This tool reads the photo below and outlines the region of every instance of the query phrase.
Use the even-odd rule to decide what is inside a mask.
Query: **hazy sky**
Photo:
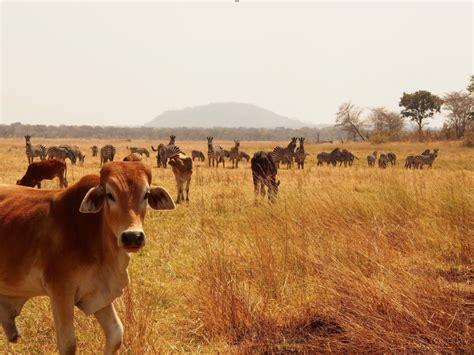
[[[1,123],[20,121],[26,123],[69,124],[140,125],[151,120],[162,111],[209,103],[233,101],[252,103],[290,117],[313,123],[332,123],[339,104],[347,100],[363,107],[384,106],[399,111],[398,102],[403,92],[424,89],[440,94],[449,91],[465,89],[473,69],[473,7],[470,1],[462,3],[444,3],[304,2],[258,2],[241,0],[241,3],[225,2],[38,2],[22,3],[1,1]]]

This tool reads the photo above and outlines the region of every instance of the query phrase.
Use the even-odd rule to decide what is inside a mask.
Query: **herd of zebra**
[[[290,141],[286,147],[277,146],[270,152],[256,152],[253,157],[251,163],[255,192],[263,193],[265,185],[275,196],[279,184],[276,180],[277,171],[283,163],[289,170],[295,162],[299,169],[304,169],[306,157],[311,155],[305,151],[305,137],[292,137]],[[178,194],[176,201],[178,203],[185,199],[183,190],[186,190],[186,201],[189,201],[189,187],[193,170],[193,160],[205,161],[205,156],[203,152],[198,150],[192,150],[191,156],[187,156],[176,144],[176,136],[171,135],[169,143],[150,148],[157,153],[157,167],[167,168],[168,163],[171,167],[176,179]],[[26,153],[29,164],[33,163],[34,158],[38,157],[42,160],[49,159],[70,160],[73,165],[78,161],[83,164],[86,156],[77,145],[62,145],[46,147],[42,145],[32,145],[31,136],[27,135],[25,139],[26,143]],[[234,140],[234,146],[227,150],[213,142],[214,138],[210,135],[207,139],[207,155],[209,167],[218,167],[221,162],[225,169],[225,158],[229,159],[232,163],[232,168],[238,168],[239,161],[244,160],[250,161],[250,155],[240,150],[240,140]],[[335,148],[330,152],[322,152],[316,155],[317,166],[326,165],[352,166],[358,157],[346,149]],[[434,148],[434,151],[426,150],[419,155],[410,155],[405,159],[405,168],[423,169],[426,164],[430,168],[438,155],[439,150]],[[393,152],[379,154],[375,151],[367,157],[367,163],[369,167],[374,167],[377,161],[380,168],[396,165],[397,157]],[[107,144],[99,149],[96,145],[90,147],[93,157],[100,155],[100,166],[109,161],[114,161],[116,149],[113,145]],[[145,147],[126,147],[130,154],[122,160],[127,161],[141,161],[143,155],[150,158],[150,153]]]

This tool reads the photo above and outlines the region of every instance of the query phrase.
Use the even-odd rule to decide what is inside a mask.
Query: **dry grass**
[[[474,241],[474,151],[454,141],[432,144],[403,143],[382,145],[356,144],[347,146],[361,159],[351,168],[315,167],[315,153],[331,146],[307,146],[311,155],[305,171],[280,169],[279,174],[281,181],[279,201],[271,205],[265,200],[254,201],[249,163],[245,163],[237,170],[208,168],[206,163],[196,165],[191,187],[190,204],[181,206],[172,214],[148,213],[146,225],[148,244],[130,263],[131,286],[116,303],[125,326],[125,343],[121,351],[128,353],[188,351],[193,352],[317,351],[322,352],[473,352],[472,323],[474,302],[473,269]],[[0,349],[15,352],[51,352],[55,350],[54,326],[47,299],[38,298],[28,302],[18,320],[23,336],[18,344],[6,344],[4,336],[0,336]],[[367,169],[365,157],[374,150],[382,151],[393,150],[402,158],[409,153],[419,153],[427,147],[440,149],[440,155],[432,170],[410,171],[403,169],[401,159],[395,169]],[[0,171],[0,183],[14,183],[27,167],[23,140],[1,140],[0,158],[5,168]],[[100,351],[103,340],[95,320],[76,312],[76,328],[79,350],[89,353]],[[154,182],[168,188],[175,197],[176,191],[171,169],[154,169]],[[87,156],[85,166],[68,170],[70,179],[98,171],[99,159]],[[273,147],[275,143],[242,142],[242,149],[248,152]],[[199,149],[205,151],[205,142],[179,142],[184,150]],[[119,159],[126,155],[125,146],[131,142],[117,141]],[[79,141],[69,142],[84,147],[105,142]],[[150,146],[150,142],[133,141],[134,145]],[[155,167],[155,158],[144,161]],[[56,181],[46,186],[56,187]]]

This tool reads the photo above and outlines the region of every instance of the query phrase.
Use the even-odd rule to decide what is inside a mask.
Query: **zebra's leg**
[[[239,159],[236,159],[236,168],[238,168]]]

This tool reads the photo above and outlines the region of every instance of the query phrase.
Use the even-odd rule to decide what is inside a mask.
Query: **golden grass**
[[[474,150],[462,147],[459,142],[440,142],[434,144],[400,143],[374,145],[358,143],[347,145],[360,158],[352,168],[315,167],[316,152],[332,149],[330,145],[308,145],[307,150],[311,153],[304,171],[281,169],[278,175],[281,181],[278,203],[270,204],[265,200],[255,200],[249,163],[244,162],[237,170],[208,168],[207,163],[196,163],[191,188],[190,205],[182,205],[172,213],[149,212],[145,226],[149,244],[133,258],[130,265],[131,285],[116,304],[125,327],[125,343],[120,350],[127,353],[160,352],[260,352],[265,351],[342,352],[473,352],[472,327],[474,295],[473,279],[474,233]],[[7,344],[4,335],[0,336],[0,348],[13,352],[55,352],[55,335],[51,312],[46,297],[28,301],[18,321],[23,336],[17,344]],[[0,183],[15,183],[27,166],[23,140],[0,140]],[[76,311],[76,329],[79,351],[91,353],[101,351],[103,337],[95,320]],[[440,148],[440,155],[432,170],[408,171],[402,168],[405,155],[420,152],[426,148]],[[375,150],[396,152],[400,158],[397,167],[384,170],[367,168],[365,156]],[[154,183],[165,186],[175,198],[176,190],[171,169],[157,169],[155,159],[151,158],[144,161],[153,166]],[[85,166],[69,168],[70,183],[86,173],[98,173],[99,159],[90,157],[89,150]],[[242,149],[250,153],[260,149],[269,149],[277,143],[242,142]],[[150,142],[112,141],[118,148],[118,159],[126,155],[126,144],[149,146]],[[177,142],[186,151],[197,149],[206,150],[206,142]],[[73,140],[68,142],[86,148],[93,144],[102,145],[100,141]],[[44,144],[53,144],[59,141],[45,140]],[[44,185],[55,188],[56,181]],[[231,142],[222,142],[223,146],[230,147]]]

